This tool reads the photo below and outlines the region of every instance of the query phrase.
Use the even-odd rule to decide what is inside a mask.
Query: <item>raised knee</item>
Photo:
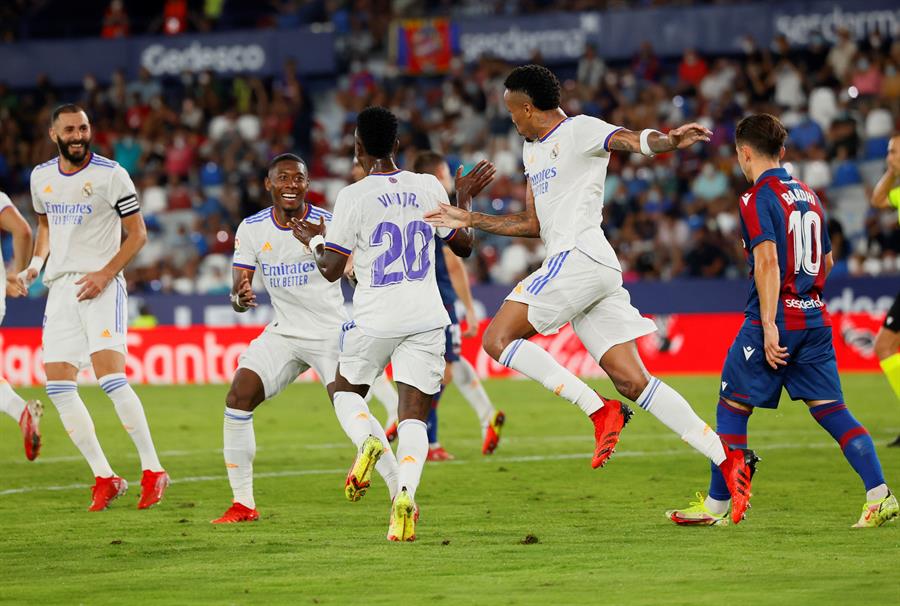
[[[499,361],[503,352],[506,348],[514,339],[489,326],[483,335],[482,346],[486,353],[491,356],[494,360]]]
[[[225,399],[226,407],[236,410],[250,411],[254,409],[255,405],[250,397],[240,394],[237,390],[232,387],[227,394]]]
[[[647,379],[642,377],[621,377],[619,378],[613,378],[614,385],[619,394],[632,401],[637,401],[648,383]]]

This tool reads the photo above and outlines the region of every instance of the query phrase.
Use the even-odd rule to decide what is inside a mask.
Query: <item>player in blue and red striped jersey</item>
[[[735,135],[738,160],[745,177],[754,184],[739,200],[742,233],[752,279],[744,323],[729,350],[723,370],[717,417],[717,433],[734,448],[746,448],[747,424],[754,408],[777,408],[783,387],[792,399],[805,401],[813,417],[839,444],[849,463],[862,479],[868,495],[857,527],[876,527],[900,514],[897,500],[887,487],[873,441],[864,427],[849,412],[843,398],[832,339],[831,321],[821,294],[833,261],[823,205],[814,192],[780,166],[787,134],[779,119],[765,113],[744,118],[737,126]],[[708,495],[682,510],[669,510],[666,516],[679,525],[713,525],[725,523],[731,497],[719,470],[714,466]]]

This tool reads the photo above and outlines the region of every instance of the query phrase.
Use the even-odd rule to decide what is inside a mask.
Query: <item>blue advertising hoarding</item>
[[[242,74],[268,76],[279,73],[286,59],[295,59],[299,73],[309,75],[334,73],[336,69],[334,33],[303,28],[295,30],[255,30],[175,36],[141,36],[119,39],[69,39],[57,41],[31,41],[0,45],[0,80],[14,87],[34,87],[39,74],[46,74],[52,83],[63,86],[78,86],[86,74],[91,73],[101,82],[107,82],[114,70],[123,69],[127,79],[134,79],[143,66],[155,77],[173,77],[185,71],[198,72],[208,70],[227,77]]]

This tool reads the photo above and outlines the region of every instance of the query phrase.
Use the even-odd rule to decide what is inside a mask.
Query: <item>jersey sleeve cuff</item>
[[[752,251],[755,247],[765,241],[771,241],[776,242],[776,237],[772,234],[765,233],[756,237],[751,240],[748,246],[748,251]]]
[[[234,262],[233,264],[233,268],[241,269],[251,271],[255,271],[256,267],[251,265],[240,263]]]
[[[610,132],[607,136],[604,141],[603,146],[604,151],[608,152],[610,151],[609,146],[610,141],[613,136],[618,132],[624,129],[624,127],[619,127],[614,130]]]
[[[349,257],[351,254],[350,250],[339,245],[335,243],[329,242],[326,241],[325,246],[324,245],[325,250],[330,250]]]
[[[453,229],[448,235],[442,238],[445,242],[448,242],[454,238],[457,234],[459,230],[457,229]]]

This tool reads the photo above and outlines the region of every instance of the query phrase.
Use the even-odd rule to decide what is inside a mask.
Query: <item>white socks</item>
[[[376,469],[384,479],[388,487],[391,499],[395,496],[397,489],[397,462],[386,436],[384,429],[378,421],[370,412],[363,398],[358,394],[351,392],[336,392],[333,399],[335,412],[340,424],[357,449],[361,448],[366,439],[370,436],[375,436],[381,441],[386,449],[376,465]]]
[[[18,423],[23,412],[26,404],[24,400],[14,392],[9,383],[0,376],[0,412],[8,414],[11,417]]]
[[[525,375],[541,383],[545,388],[577,405],[589,416],[604,406],[599,395],[578,378],[563,367],[548,353],[538,346],[524,339],[516,339],[505,348],[500,357],[500,363]]]
[[[369,436],[373,435],[372,416],[363,398],[354,392],[341,392],[334,393],[333,401],[335,413],[343,430],[358,449]]]
[[[883,483],[867,491],[867,502],[873,502],[878,501],[887,497],[890,492],[886,484]]]
[[[723,515],[728,511],[730,504],[730,500],[726,500],[722,501],[714,499],[710,496],[706,496],[704,504],[711,513],[718,515]]]
[[[138,451],[141,462],[141,469],[156,472],[163,471],[154,446],[145,414],[140,400],[127,381],[124,373],[113,373],[100,378],[99,383],[103,390],[112,401],[123,426],[130,436]]]
[[[223,429],[224,445],[223,452],[229,480],[233,493],[233,500],[251,509],[255,509],[255,502],[253,494],[253,460],[255,456],[256,448],[255,435],[253,425],[253,412],[234,409],[226,407],[224,414],[224,425]]]
[[[391,382],[387,378],[386,374],[382,373],[371,385],[366,401],[368,402],[370,398],[374,396],[384,407],[386,415],[386,427],[397,421],[398,417],[398,407],[399,401],[398,394]]]
[[[452,363],[452,372],[453,382],[478,416],[483,432],[486,430],[494,412],[494,408],[483,387],[475,370],[469,361],[463,358]]]
[[[666,426],[679,435],[682,439],[718,466],[727,458],[720,437],[694,411],[685,399],[673,389],[655,377],[651,377],[646,387],[636,401],[639,406],[652,414]]]
[[[108,462],[97,439],[93,422],[83,402],[78,395],[76,382],[72,381],[46,381],[46,392],[58,411],[63,425],[73,442],[87,461],[95,477],[110,477],[115,475]]]
[[[426,424],[422,421],[414,419],[407,419],[400,422],[398,426],[398,446],[397,457],[399,461],[398,488],[406,488],[411,498],[415,499],[415,493],[419,483],[428,452],[428,442]]]

